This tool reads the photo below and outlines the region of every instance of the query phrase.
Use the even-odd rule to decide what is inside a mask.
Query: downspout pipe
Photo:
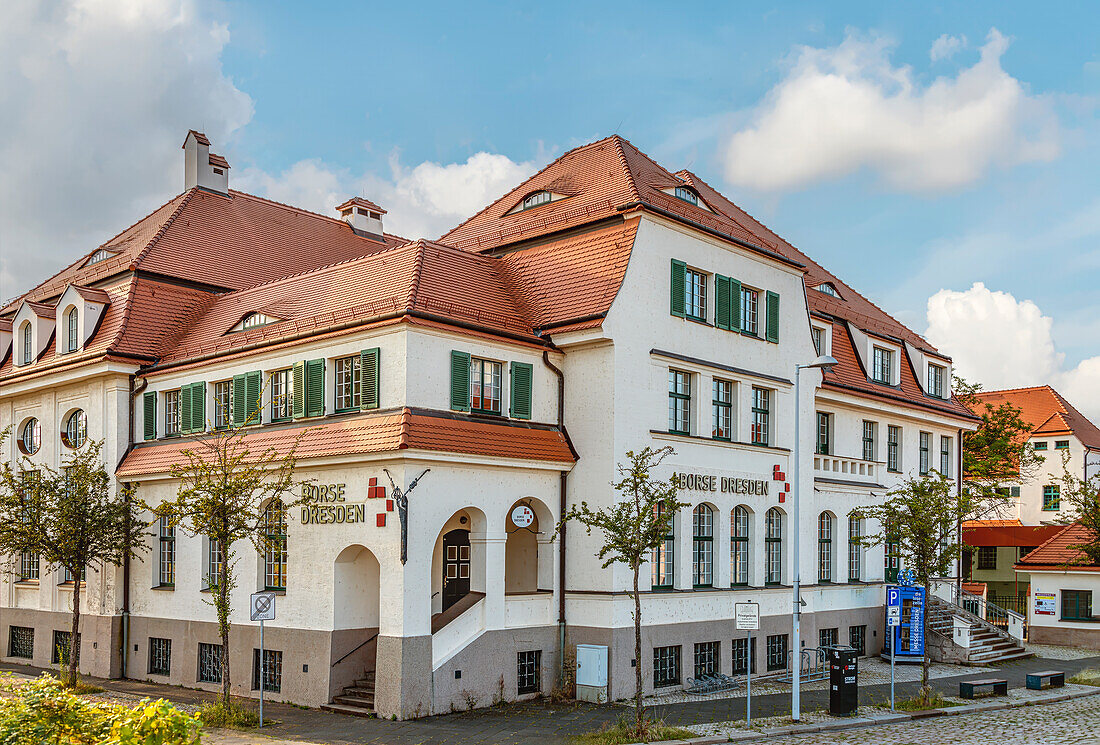
[[[566,680],[566,599],[565,595],[567,530],[566,522],[562,521],[559,528],[559,552],[558,561],[559,583],[559,607],[558,612],[560,671],[560,680]],[[557,422],[559,429],[564,433],[565,380],[563,371],[550,361],[548,350],[543,350],[542,362],[556,375],[558,385]],[[559,520],[565,515],[567,508],[568,471],[561,471],[559,483]]]
[[[956,594],[961,606],[962,592],[963,544],[961,515],[957,516],[956,539],[959,544],[959,553],[956,560]],[[956,482],[957,496],[961,498],[963,479],[963,444],[964,430],[960,427],[957,432],[956,475]]]
[[[127,679],[129,648],[131,564],[131,553],[128,549],[123,556],[122,620],[122,645],[120,678]],[[127,417],[127,447],[118,465],[122,463],[134,447],[134,408],[137,397],[143,393],[148,384],[148,380],[143,377],[139,385],[135,387],[135,375],[129,375],[129,395]],[[125,483],[122,487],[129,492],[130,483]]]

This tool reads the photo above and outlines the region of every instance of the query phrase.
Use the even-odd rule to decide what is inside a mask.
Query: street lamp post
[[[800,622],[801,610],[800,585],[800,528],[799,515],[800,493],[800,422],[801,418],[800,401],[800,374],[803,369],[828,369],[837,364],[837,360],[830,356],[820,355],[812,364],[796,365],[794,385],[795,418],[794,433],[795,443],[793,453],[792,529],[791,533],[793,541],[793,605],[792,626],[793,648],[792,703],[792,720],[796,722],[800,721],[800,692],[801,658]]]

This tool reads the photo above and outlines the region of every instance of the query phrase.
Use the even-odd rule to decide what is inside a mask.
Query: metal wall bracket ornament
[[[391,484],[391,490],[398,512],[400,524],[400,537],[401,541],[400,554],[400,560],[403,565],[407,562],[407,526],[408,504],[408,494],[415,489],[418,483],[430,470],[430,468],[425,470],[411,482],[408,488],[404,490],[397,486],[392,476],[387,469],[383,469]]]

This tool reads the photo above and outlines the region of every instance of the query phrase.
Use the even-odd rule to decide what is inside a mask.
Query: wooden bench
[[[1041,690],[1045,687],[1063,687],[1065,684],[1065,673],[1061,671],[1050,670],[1046,671],[1032,673],[1028,673],[1026,677],[1026,688],[1034,690]],[[1044,681],[1048,684],[1044,686]]]
[[[990,678],[988,679],[980,679],[960,682],[960,697],[967,699],[974,699],[976,690],[990,688],[992,696],[1007,695],[1007,680],[1003,679],[998,679]]]

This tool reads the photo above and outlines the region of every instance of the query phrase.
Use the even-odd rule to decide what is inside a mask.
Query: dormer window
[[[533,208],[549,202],[551,201],[551,195],[549,191],[543,190],[528,195],[523,201],[522,209],[524,210]]]
[[[817,286],[816,289],[824,294],[837,298],[840,298],[840,294],[832,283],[826,282]]]
[[[684,187],[675,187],[674,196],[679,199],[693,205],[698,205],[698,197],[696,193],[688,188]]]
[[[26,321],[21,327],[22,360],[22,364],[30,364],[33,358],[32,343],[32,326],[30,321]]]
[[[928,368],[928,384],[927,391],[928,395],[938,398],[944,398],[944,379],[945,367],[929,363]]]
[[[873,349],[873,360],[872,379],[876,382],[888,385],[893,385],[894,351],[876,345]]]
[[[89,259],[86,265],[94,264],[100,262],[109,258],[112,254],[108,251],[104,249],[96,250]]]
[[[79,346],[79,316],[77,307],[73,306],[66,313],[65,319],[66,337],[66,352],[73,352],[77,350]]]
[[[277,322],[282,319],[271,317],[259,312],[253,312],[246,315],[231,331],[241,331],[255,328]]]

